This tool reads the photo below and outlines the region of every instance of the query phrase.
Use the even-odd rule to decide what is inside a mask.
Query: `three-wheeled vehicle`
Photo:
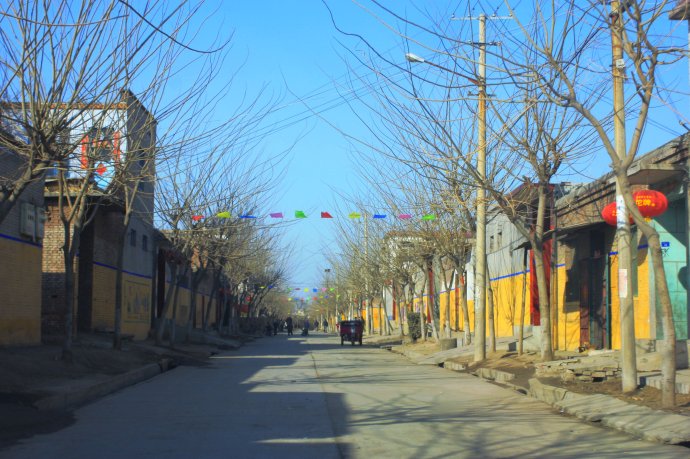
[[[345,341],[350,341],[353,346],[357,340],[360,346],[362,345],[363,326],[363,322],[359,320],[345,320],[340,322],[340,327],[341,347]]]

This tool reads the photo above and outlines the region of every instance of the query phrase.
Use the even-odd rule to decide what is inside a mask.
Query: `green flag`
[[[422,216],[422,220],[427,221],[431,221],[436,219],[436,216],[433,214],[429,214]]]
[[[307,218],[306,214],[302,211],[301,210],[297,210],[296,212],[295,210],[295,218]]]

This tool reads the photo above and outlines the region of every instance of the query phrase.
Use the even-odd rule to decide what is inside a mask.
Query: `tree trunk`
[[[130,215],[125,213],[122,232],[118,236],[117,245],[118,243],[118,249],[116,265],[115,296],[114,326],[113,349],[121,350],[122,346],[122,314],[123,292],[123,280],[124,256],[126,237],[130,222]]]
[[[541,357],[542,361],[549,361],[553,360],[553,349],[551,333],[551,321],[550,300],[547,290],[546,274],[543,253],[543,224],[545,212],[546,200],[546,191],[544,187],[540,185],[538,191],[538,201],[536,230],[531,234],[531,243],[533,251],[535,264],[535,272],[537,279],[539,302],[541,337]]]
[[[472,343],[471,327],[470,323],[469,311],[467,299],[467,290],[465,280],[464,272],[458,271],[458,275],[460,280],[460,305],[462,309],[463,316],[464,338],[464,344],[468,345]]]
[[[156,323],[155,332],[155,342],[158,346],[162,345],[164,332],[166,325],[166,317],[172,302],[174,291],[174,287],[177,282],[177,277],[178,265],[174,263],[171,266],[171,280],[172,282],[167,291],[162,311]],[[163,274],[165,277],[165,272]]]
[[[213,308],[212,307],[215,296],[217,291],[220,287],[220,271],[218,271],[214,277],[214,280],[206,311],[204,315],[203,320],[202,327],[204,332],[207,332],[208,328],[208,323],[210,318],[210,314]],[[216,308],[220,307],[217,303]],[[215,302],[218,303],[218,300]]]
[[[496,352],[495,320],[494,319],[494,298],[493,289],[489,283],[487,290],[488,323],[489,331],[489,338],[488,342],[489,352],[494,353]]]
[[[451,324],[451,286],[447,279],[446,274],[441,264],[442,277],[444,288],[446,292],[446,301],[444,311],[445,321],[444,319],[445,337],[450,339],[452,335]]]
[[[526,302],[526,296],[527,274],[527,258],[528,252],[526,248],[523,253],[523,282],[522,297],[520,313],[519,329],[518,348],[518,355],[523,355],[524,331],[525,310]]]
[[[437,281],[433,267],[433,256],[427,262],[428,266],[429,286],[429,312],[431,320],[432,334],[436,342],[440,342],[438,318],[440,306],[438,301],[437,288]]]
[[[639,221],[638,226],[646,237],[648,242],[655,282],[656,293],[661,307],[662,321],[662,328],[664,336],[662,343],[662,362],[661,366],[662,378],[662,407],[667,408],[673,408],[676,404],[675,389],[676,381],[676,338],[672,306],[670,298],[665,270],[663,266],[663,255],[661,249],[659,234],[653,226]]]
[[[67,238],[63,252],[64,256],[64,266],[65,270],[64,277],[65,310],[64,321],[64,335],[61,358],[64,362],[73,363],[73,352],[72,348],[73,336],[73,325],[74,293],[75,279],[74,270],[74,259],[70,254],[70,250],[66,249],[69,243],[69,238]]]
[[[63,220],[64,236],[63,254],[64,258],[64,266],[65,270],[64,277],[65,296],[64,335],[62,351],[62,360],[69,363],[73,363],[73,336],[75,296],[75,281],[74,262],[79,246],[81,233],[85,210],[83,202],[77,216],[74,220],[76,222],[71,225],[69,220]]]
[[[177,311],[179,292],[179,286],[181,278],[176,281],[173,290],[174,290],[172,303],[172,315],[170,323],[169,341],[169,345],[172,349],[175,347],[176,337],[176,321]],[[185,272],[186,275],[186,269]]]

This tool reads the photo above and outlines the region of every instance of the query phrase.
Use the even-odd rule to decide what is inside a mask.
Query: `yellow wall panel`
[[[36,345],[41,343],[41,275],[42,271],[41,248],[36,246],[0,237],[0,280],[0,306],[0,345],[4,346],[13,345]]]

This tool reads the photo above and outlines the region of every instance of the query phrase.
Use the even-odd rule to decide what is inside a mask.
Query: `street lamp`
[[[474,361],[482,361],[486,359],[486,317],[486,294],[487,280],[486,257],[486,190],[484,184],[487,176],[486,165],[486,63],[486,55],[485,48],[486,42],[485,31],[486,15],[480,15],[479,59],[479,80],[442,66],[411,53],[405,55],[406,60],[412,63],[424,63],[465,78],[472,83],[478,86],[479,94],[478,105],[478,133],[477,156],[477,170],[480,183],[477,192],[475,268],[476,292],[478,289],[478,298],[475,298],[475,338]]]

